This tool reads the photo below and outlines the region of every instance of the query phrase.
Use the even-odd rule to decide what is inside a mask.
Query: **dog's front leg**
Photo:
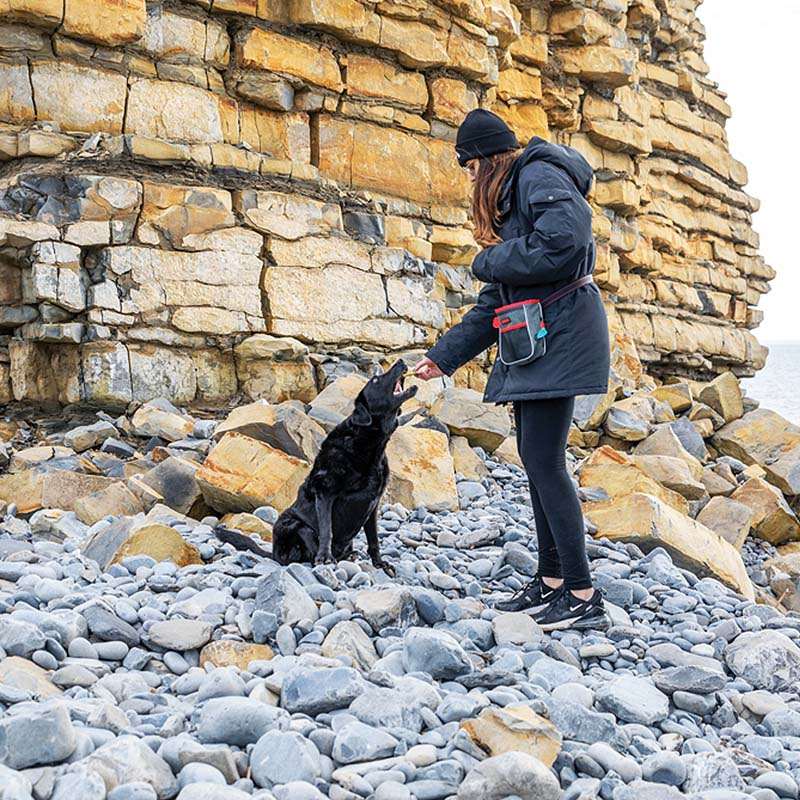
[[[314,564],[334,563],[334,559],[332,553],[332,539],[333,535],[332,526],[332,508],[335,499],[321,493],[316,495],[315,504],[319,534],[319,543],[317,552],[314,560]]]
[[[370,514],[364,524],[364,529],[367,540],[368,551],[373,565],[377,568],[382,569],[391,577],[395,574],[393,567],[382,559],[380,552],[380,547],[378,533],[378,507],[377,505]]]

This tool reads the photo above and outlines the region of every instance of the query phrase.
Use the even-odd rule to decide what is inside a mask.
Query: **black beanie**
[[[468,113],[457,132],[456,149],[459,166],[464,167],[469,160],[484,157],[519,148],[519,143],[514,133],[500,117],[492,112],[484,109],[476,109]]]

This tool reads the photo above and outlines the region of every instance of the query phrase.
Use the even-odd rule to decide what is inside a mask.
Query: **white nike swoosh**
[[[574,606],[570,606],[569,608],[570,612],[574,612],[575,611],[581,607],[581,604],[578,605],[573,607]]]

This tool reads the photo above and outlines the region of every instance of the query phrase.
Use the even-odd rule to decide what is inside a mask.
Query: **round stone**
[[[283,784],[293,781],[303,781],[311,783],[320,775],[322,766],[319,752],[314,744],[297,732],[271,731],[260,738],[253,749],[250,762],[253,779],[258,786],[269,788],[277,784]]]
[[[652,725],[665,719],[669,713],[669,699],[647,679],[629,676],[620,676],[601,686],[596,690],[595,695],[598,704],[601,708],[614,714],[620,719],[628,722]]]
[[[212,629],[210,624],[201,620],[181,619],[174,619],[153,624],[149,631],[150,640],[158,646],[170,650],[181,652],[200,648],[210,640]]]
[[[181,788],[192,783],[209,783],[223,785],[227,784],[225,777],[219,770],[209,764],[194,762],[183,767],[178,775],[178,783]]]
[[[642,764],[642,776],[646,781],[680,787],[686,779],[687,771],[686,765],[680,756],[673,752],[660,752],[648,756]]]
[[[523,800],[558,800],[561,793],[559,783],[549,769],[538,759],[525,753],[514,751],[486,759],[470,770],[458,789],[458,800],[506,800],[510,796],[515,796]]]
[[[790,798],[790,800],[797,800],[798,796],[798,785],[794,778],[790,775],[782,772],[773,771],[761,774],[754,780],[754,785],[760,788],[767,788],[772,790],[782,798]]]
[[[118,786],[109,793],[107,800],[158,800],[157,793],[151,784],[143,782],[134,782],[123,784]]]
[[[196,735],[199,741],[205,743],[222,743],[244,747],[248,744],[255,742],[267,732],[273,730],[285,730],[289,724],[289,714],[284,710],[247,697],[226,697],[207,700],[200,711]]]

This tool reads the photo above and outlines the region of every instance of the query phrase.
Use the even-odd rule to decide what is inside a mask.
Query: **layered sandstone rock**
[[[7,515],[3,525],[8,533],[23,531],[28,516],[33,534],[52,541],[85,537],[90,524],[94,534],[86,545],[97,562],[107,566],[134,554],[194,563],[199,554],[183,537],[184,525],[224,513],[222,525],[252,536],[257,548],[271,548],[273,522],[295,497],[323,432],[315,420],[329,427],[352,409],[353,399],[369,379],[354,372],[335,378],[308,408],[294,400],[274,406],[261,400],[220,414],[193,416],[160,399],[114,419],[99,411],[107,438],[83,449],[87,432],[97,433],[98,423],[49,434],[53,418],[12,412],[0,431],[0,479],[0,510],[17,505],[16,515]],[[747,597],[778,605],[789,586],[782,572],[770,577],[771,595],[752,568],[753,537],[780,547],[781,556],[795,555],[800,543],[797,495],[781,489],[783,477],[800,469],[800,450],[785,448],[781,473],[776,472],[773,448],[751,449],[749,467],[715,447],[740,422],[746,430],[765,418],[773,428],[789,425],[772,413],[750,411],[729,422],[698,400],[720,384],[678,380],[654,390],[640,389],[626,399],[631,418],[654,431],[638,444],[615,435],[617,421],[591,422],[592,406],[604,407],[603,398],[581,398],[569,436],[567,465],[577,479],[589,531],[598,539],[627,540],[646,552],[667,548],[680,565],[700,575],[712,575]],[[484,450],[451,430],[467,431],[475,439],[497,435],[497,419],[476,415],[470,403],[454,404],[452,392],[448,403],[402,408],[386,452],[391,475],[382,501],[413,510],[449,510],[475,502],[488,508],[497,496],[495,480],[513,474],[501,462],[516,454],[512,436],[505,439],[485,464]],[[436,533],[438,546],[464,550],[497,542],[503,531],[490,522],[466,533],[442,529]],[[494,620],[495,639],[520,643],[537,636],[535,623],[523,625],[510,614]],[[480,746],[527,741],[532,730],[509,723],[483,730]],[[325,643],[332,648],[339,634],[350,641],[354,634],[343,629]],[[507,561],[521,556],[506,542]],[[677,416],[664,397],[685,408]],[[170,518],[182,521],[177,528],[168,527]]]
[[[752,600],[753,590],[742,561],[735,547],[713,531],[702,524],[666,505],[652,495],[633,493],[615,500],[590,504],[586,511],[587,518],[599,529],[599,534],[612,540],[634,542],[647,551],[657,547],[664,547],[677,563],[700,575],[712,575]]]
[[[432,3],[294,0],[168,4],[107,0],[8,0],[0,29],[0,160],[8,162],[0,200],[0,399],[124,404],[165,396],[180,403],[222,404],[240,395],[278,403],[290,396],[310,400],[327,379],[313,358],[355,345],[369,352],[424,349],[473,302],[478,288],[467,269],[476,248],[466,216],[468,181],[453,159],[454,130],[469,109],[490,107],[513,124],[523,143],[536,134],[580,149],[597,170],[592,197],[598,246],[597,279],[608,300],[615,374],[632,386],[646,382],[642,372],[710,376],[728,370],[747,375],[763,364],[765,352],[750,332],[762,318],[756,307],[774,273],[761,259],[750,217],[759,205],[742,190],[747,172],[728,152],[725,127],[730,110],[702,58],[703,29],[695,14],[698,1],[478,0]],[[481,390],[485,359],[458,374],[460,384]],[[255,338],[301,340],[285,353]],[[715,388],[708,403],[727,402]]]

